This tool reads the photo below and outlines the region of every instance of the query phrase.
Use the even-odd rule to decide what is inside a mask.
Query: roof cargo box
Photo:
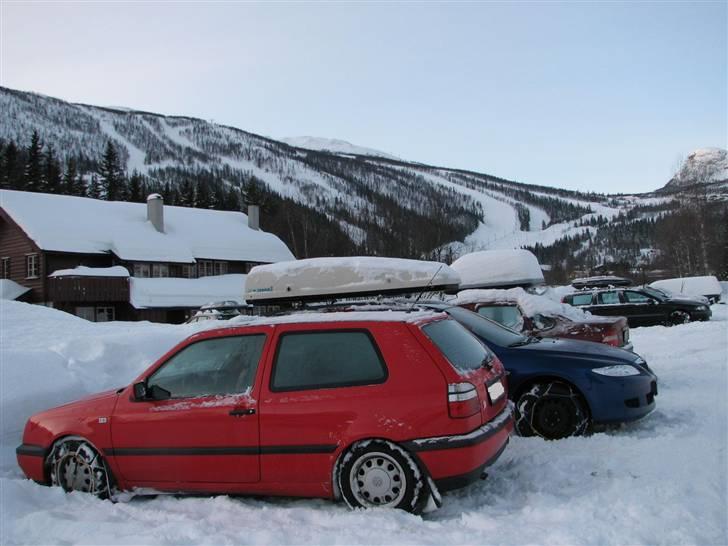
[[[499,288],[526,287],[544,284],[544,277],[538,261],[534,254],[527,250],[521,249],[511,249],[509,250],[491,250],[474,252],[463,256],[456,260],[451,266],[461,276],[461,289],[482,288]]]
[[[252,304],[265,304],[289,302],[326,301],[340,298],[379,295],[407,294],[425,291],[457,291],[461,277],[453,270],[443,263],[392,258],[372,257],[326,257],[284,262],[254,267],[247,276],[245,300]]]

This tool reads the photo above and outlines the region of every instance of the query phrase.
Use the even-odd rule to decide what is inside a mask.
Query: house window
[[[214,262],[209,260],[198,260],[197,265],[198,277],[210,276],[214,275]]]
[[[195,278],[196,274],[196,270],[194,264],[190,265],[183,265],[182,268],[182,276],[185,278]]]
[[[158,278],[161,277],[169,277],[169,269],[168,264],[156,263],[152,265],[152,277]]]
[[[106,322],[115,320],[115,308],[110,306],[100,306],[96,307],[95,318],[96,322]]]
[[[146,278],[150,277],[150,265],[146,263],[134,263],[133,269],[134,271],[134,277]]]
[[[227,274],[228,267],[228,263],[223,261],[219,261],[214,263],[215,276],[216,275],[223,275]]]
[[[112,306],[100,306],[96,307],[92,306],[75,307],[75,315],[86,320],[93,322],[106,322],[115,320],[115,308]]]
[[[2,272],[2,278],[5,279],[9,279],[10,277],[10,257],[2,257],[2,266],[1,264]]]
[[[30,254],[26,256],[26,278],[38,278],[40,274],[40,265],[39,258],[38,254]]]

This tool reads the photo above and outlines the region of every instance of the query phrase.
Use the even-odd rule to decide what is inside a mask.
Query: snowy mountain
[[[675,195],[614,196],[565,190],[516,182],[481,173],[403,161],[386,154],[340,141],[312,138],[277,140],[196,118],[70,103],[49,97],[0,87],[0,161],[5,147],[12,142],[21,155],[27,151],[33,131],[37,131],[45,151],[62,164],[73,157],[86,180],[100,172],[101,160],[109,141],[115,147],[127,176],[143,181],[143,190],[161,192],[168,204],[219,208],[221,199],[209,198],[240,187],[247,191],[252,185],[270,205],[262,218],[263,228],[281,237],[298,257],[365,254],[450,260],[472,250],[531,247],[543,263],[568,268],[588,268],[605,261],[621,261],[636,264],[651,260],[656,242],[656,225],[681,205]],[[5,181],[6,188],[25,189]],[[16,179],[23,182],[22,167]]]
[[[342,154],[361,155],[379,157],[396,160],[401,158],[373,149],[352,144],[344,140],[323,138],[308,136],[301,136],[299,137],[287,137],[279,139],[280,141],[295,147],[318,151],[325,151]]]
[[[661,191],[676,191],[699,183],[713,185],[717,184],[728,186],[728,151],[720,148],[705,148],[696,150],[689,154],[674,177],[666,185]]]

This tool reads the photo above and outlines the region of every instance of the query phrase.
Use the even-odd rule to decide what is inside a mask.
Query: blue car
[[[634,353],[600,343],[562,339],[541,339],[522,335],[463,308],[437,302],[430,302],[421,306],[431,309],[445,312],[467,328],[487,345],[503,364],[509,375],[509,395],[517,407],[516,431],[521,435],[555,439],[582,434],[594,426],[634,421],[647,415],[654,409],[657,392],[657,377],[650,369],[644,359]]]

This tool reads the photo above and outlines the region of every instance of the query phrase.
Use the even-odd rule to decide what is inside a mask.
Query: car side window
[[[387,371],[384,361],[370,334],[365,331],[314,331],[285,333],[280,337],[270,384],[271,391],[287,391],[375,384],[386,381]]]
[[[480,306],[477,310],[478,314],[501,324],[518,332],[523,331],[524,321],[519,308],[515,306],[503,305],[495,305],[493,306]]]
[[[624,295],[627,302],[632,303],[648,303],[653,300],[648,296],[644,294],[638,292],[632,291],[624,291]]]
[[[614,291],[609,291],[607,292],[602,292],[597,295],[597,300],[598,304],[621,304],[618,292]]]
[[[583,294],[575,294],[572,296],[570,296],[571,301],[571,305],[576,306],[590,305],[592,302],[592,293],[585,293]]]
[[[148,379],[148,385],[156,385],[170,392],[172,398],[182,398],[199,396],[243,393],[252,388],[255,376],[265,341],[265,334],[225,337],[203,340],[189,345],[174,355],[153,374]]]

